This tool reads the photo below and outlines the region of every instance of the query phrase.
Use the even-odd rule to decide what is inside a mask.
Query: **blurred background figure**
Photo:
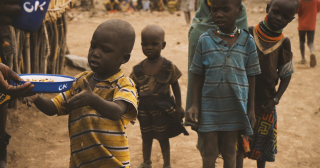
[[[134,8],[132,0],[122,0],[124,1],[120,2],[120,7],[122,12],[134,13]]]
[[[165,10],[165,6],[164,5],[163,0],[151,0],[150,3],[150,8],[151,12],[154,11],[164,11]]]
[[[187,23],[183,25],[186,26],[190,26],[191,18],[190,10],[191,11],[193,11],[195,8],[195,4],[194,0],[182,0],[181,3],[180,10],[184,11],[186,22]]]
[[[148,0],[142,0],[142,7],[143,11],[148,11],[150,7],[150,1]]]
[[[305,38],[307,35],[307,44],[310,50],[310,66],[313,67],[317,65],[316,61],[315,52],[314,41],[315,31],[316,27],[317,15],[320,10],[320,1],[318,0],[299,0],[300,2],[299,8],[297,12],[297,13],[299,17],[299,27],[298,25],[300,44],[300,49],[302,58],[299,63],[301,64],[305,64],[306,63],[305,54]]]
[[[177,10],[176,6],[177,4],[175,0],[169,0],[167,6],[167,10],[168,10],[170,14],[175,14],[173,13]]]
[[[104,2],[105,7],[107,11],[120,11],[121,10],[119,2],[116,0],[111,0]]]

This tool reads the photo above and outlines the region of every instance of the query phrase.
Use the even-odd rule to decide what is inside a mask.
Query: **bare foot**
[[[297,63],[301,64],[305,64],[306,62],[306,60],[304,59],[302,59]]]

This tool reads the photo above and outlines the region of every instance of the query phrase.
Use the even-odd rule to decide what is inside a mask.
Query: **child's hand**
[[[91,89],[89,85],[87,80],[85,79],[83,79],[83,85],[84,83],[83,89],[81,86],[82,91],[78,94],[74,96],[68,100],[66,101],[68,102],[63,102],[60,104],[69,110],[72,110],[86,106],[90,106],[93,99],[94,94]]]
[[[36,100],[36,98],[37,100],[39,96],[37,95],[39,94],[35,94],[35,95],[28,97],[22,98],[22,102],[23,104],[27,104],[28,107],[31,107],[32,105]]]
[[[187,112],[186,117],[186,121],[192,122],[194,123],[198,123],[198,119],[199,109],[196,107],[195,106],[191,106],[191,107]]]
[[[273,99],[269,99],[267,103],[268,104],[262,105],[262,111],[265,113],[270,113],[268,114],[272,113],[273,110],[274,112],[275,104]]]
[[[255,114],[254,110],[250,110],[249,109],[248,114],[249,121],[253,130],[254,127],[256,122]]]
[[[180,106],[178,107],[176,107],[175,110],[177,114],[179,119],[182,120],[184,117],[185,113],[184,109]]]

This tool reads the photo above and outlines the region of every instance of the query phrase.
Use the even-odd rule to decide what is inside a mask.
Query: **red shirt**
[[[299,30],[308,31],[314,31],[316,27],[317,14],[320,10],[320,1],[318,0],[299,0],[300,4],[297,13],[299,17],[299,24],[298,28]]]

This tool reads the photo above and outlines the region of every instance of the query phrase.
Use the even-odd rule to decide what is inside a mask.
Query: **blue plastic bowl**
[[[53,82],[32,82],[32,81],[30,82],[36,86],[31,90],[31,92],[40,93],[59,93],[67,91],[71,88],[73,83],[75,80],[75,78],[73,77],[63,75],[45,74],[19,74],[20,77],[25,80],[28,79],[32,80],[33,79],[52,79],[55,81]],[[28,81],[20,81],[20,84],[23,84],[27,82]],[[13,85],[17,85],[17,83],[15,83],[12,81],[11,81]]]
[[[37,31],[41,25],[48,9],[50,2],[50,0],[21,0],[20,5],[20,6],[22,10],[21,14],[13,20],[12,25],[16,28],[27,31]]]

